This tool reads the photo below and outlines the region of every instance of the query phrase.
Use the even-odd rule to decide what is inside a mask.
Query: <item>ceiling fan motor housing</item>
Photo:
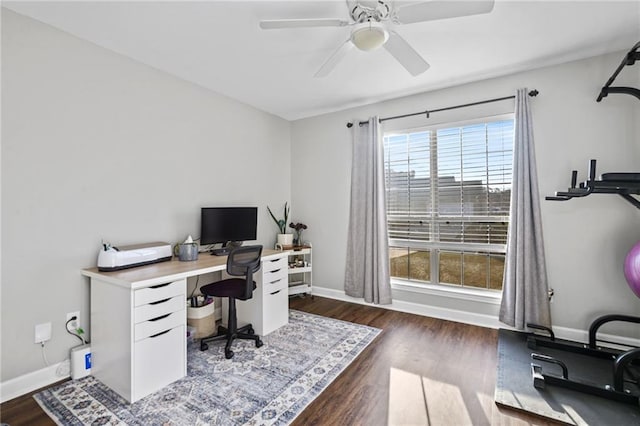
[[[391,7],[386,2],[379,0],[361,0],[359,1],[347,0],[347,4],[349,8],[350,15],[354,22],[359,23],[370,21],[376,21],[378,22],[389,19],[391,12]]]

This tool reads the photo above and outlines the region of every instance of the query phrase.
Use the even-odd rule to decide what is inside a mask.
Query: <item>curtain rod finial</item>
[[[349,122],[347,122],[346,127],[349,128],[353,127],[353,123]]]
[[[528,95],[534,97],[538,95],[539,93],[540,92],[536,89],[531,90],[528,94],[530,94]]]

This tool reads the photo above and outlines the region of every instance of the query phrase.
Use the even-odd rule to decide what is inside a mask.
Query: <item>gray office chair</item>
[[[200,343],[200,351],[208,350],[208,342],[226,339],[225,356],[228,360],[234,356],[231,346],[234,339],[253,339],[257,348],[261,347],[263,343],[255,333],[251,324],[237,328],[236,299],[243,300],[251,299],[256,286],[253,280],[253,273],[259,270],[262,250],[262,245],[255,245],[234,248],[229,254],[227,261],[227,273],[232,276],[237,277],[243,276],[245,278],[230,278],[201,287],[201,292],[206,295],[214,297],[225,297],[229,299],[228,323],[226,328],[219,325],[217,334],[202,339]]]

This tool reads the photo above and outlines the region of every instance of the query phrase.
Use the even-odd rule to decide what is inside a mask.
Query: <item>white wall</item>
[[[53,338],[45,347],[50,363],[61,362],[78,340],[64,332],[65,313],[80,309],[84,328],[88,328],[89,284],[80,274],[80,269],[95,265],[101,238],[120,245],[157,240],[175,243],[190,234],[199,235],[199,207],[221,205],[254,205],[259,207],[258,241],[272,246],[275,230],[265,206],[279,206],[290,198],[290,123],[148,67],[3,8],[2,23],[2,381],[45,367],[39,346],[33,343],[35,323],[53,322]]]
[[[537,88],[541,95],[531,99],[541,198],[568,187],[572,168],[580,171],[580,179],[585,180],[588,162],[591,158],[598,159],[598,172],[640,171],[640,132],[637,126],[640,116],[640,101],[628,95],[611,95],[600,103],[594,102],[601,87],[617,67],[625,52],[618,53],[488,80],[297,121],[292,124],[292,202],[296,210],[296,218],[310,225],[305,236],[314,243],[314,285],[343,291],[350,189],[351,131],[344,126],[347,121],[367,119],[371,115],[389,116],[433,109],[510,95],[519,87]],[[549,280],[556,293],[552,308],[554,326],[585,330],[594,317],[603,313],[640,314],[640,302],[628,288],[622,272],[622,263],[629,248],[640,239],[640,211],[617,195],[593,195],[588,198],[563,202],[541,201]],[[423,117],[385,122],[386,129],[401,127],[407,128],[513,111],[513,100],[434,114],[427,120]],[[450,298],[395,291],[395,299],[450,309],[457,309],[497,316],[498,306]],[[640,75],[637,64],[635,69],[626,68],[616,81],[616,85],[625,84],[640,88]],[[625,335],[629,330],[616,330]]]

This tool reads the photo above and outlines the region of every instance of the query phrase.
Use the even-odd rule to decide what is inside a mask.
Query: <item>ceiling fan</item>
[[[263,29],[278,29],[316,27],[353,27],[350,36],[329,58],[316,73],[313,77],[326,77],[340,61],[354,46],[364,51],[374,50],[382,46],[414,77],[429,69],[429,64],[397,33],[389,28],[390,24],[400,25],[486,13],[492,12],[495,0],[453,1],[435,0],[404,5],[395,7],[393,0],[346,0],[350,20],[336,19],[296,19],[262,20],[259,25]]]

